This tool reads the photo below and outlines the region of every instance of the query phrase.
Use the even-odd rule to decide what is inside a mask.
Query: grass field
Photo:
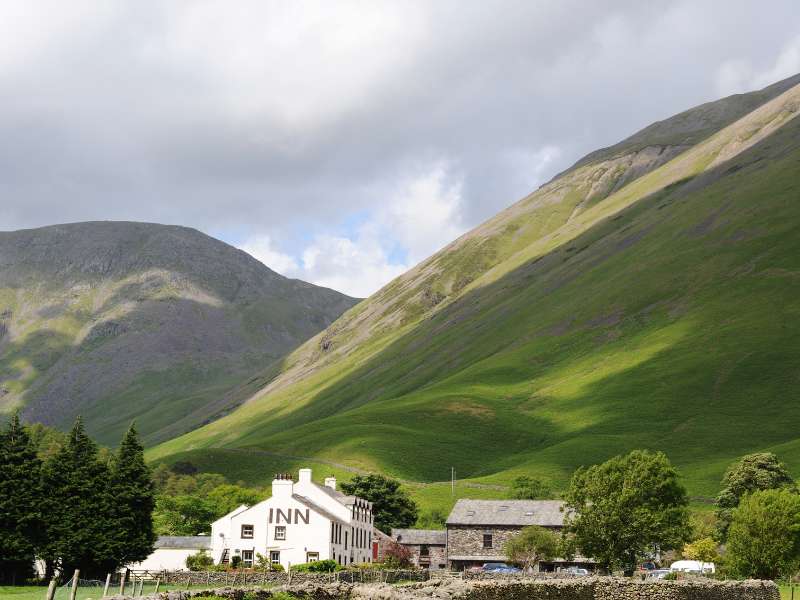
[[[212,470],[235,472],[234,479],[263,483],[279,464],[300,465],[293,457],[308,457],[357,469],[385,472],[409,481],[427,483],[447,481],[452,465],[463,480],[505,486],[517,475],[534,473],[563,489],[574,469],[638,447],[664,450],[678,467],[692,496],[713,498],[726,465],[745,453],[772,449],[800,475],[800,405],[793,401],[800,389],[800,206],[799,198],[800,118],[785,122],[786,112],[778,105],[736,124],[602,200],[564,210],[544,190],[440,254],[348,313],[327,332],[333,350],[326,354],[318,337],[287,358],[282,373],[263,394],[222,419],[149,451],[152,460],[190,456]],[[447,504],[447,483],[414,489],[427,508]],[[241,452],[220,466],[218,447]],[[496,494],[496,490],[463,487],[459,493]],[[259,451],[272,453],[254,461],[244,455]]]
[[[5,600],[45,600],[46,597],[47,587],[39,586],[0,586],[0,599]],[[77,588],[76,600],[98,600],[102,597],[103,585],[84,587]],[[68,600],[70,590],[66,587],[62,586],[57,589],[55,600]],[[159,592],[163,591],[178,590],[185,590],[187,586],[171,585],[162,585],[159,586]],[[144,586],[144,595],[155,592],[155,583],[146,583]],[[191,590],[207,589],[207,586],[190,586]],[[114,593],[119,592],[117,587]],[[127,591],[130,592],[130,586]]]

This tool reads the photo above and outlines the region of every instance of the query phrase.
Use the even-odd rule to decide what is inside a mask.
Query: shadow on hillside
[[[312,401],[275,422],[257,422],[239,441],[309,456],[335,451],[339,455],[367,453],[395,472],[425,480],[443,478],[437,474],[454,465],[462,477],[488,475],[534,455],[564,474],[585,461],[594,462],[634,447],[668,447],[679,461],[703,460],[792,438],[800,418],[800,408],[777,407],[770,399],[788,385],[796,389],[785,367],[800,367],[796,341],[799,331],[794,323],[783,328],[770,320],[769,306],[755,306],[747,318],[765,318],[764,338],[747,342],[765,353],[752,360],[739,358],[742,339],[736,337],[749,328],[728,326],[724,293],[734,296],[739,285],[729,281],[758,255],[800,256],[796,235],[767,241],[750,227],[759,217],[778,227],[798,221],[796,202],[790,202],[797,176],[780,189],[773,180],[758,181],[770,195],[757,201],[742,192],[768,163],[799,150],[800,118],[742,154],[691,180],[680,182],[645,198],[543,256],[525,264],[491,284],[472,290],[423,320],[417,326],[346,377],[321,390]],[[561,398],[558,386],[540,396],[531,396],[537,382],[546,382],[583,360],[591,374],[593,359],[609,348],[634,355],[629,364],[603,374]],[[644,353],[641,344],[675,326],[681,329]],[[755,289],[750,293],[758,302],[768,302],[780,291]],[[775,421],[762,428],[750,422],[757,412]],[[486,398],[493,385],[500,389],[516,388],[504,397]],[[711,427],[718,429],[712,439],[697,437]],[[505,360],[491,364],[498,353],[506,353]]]

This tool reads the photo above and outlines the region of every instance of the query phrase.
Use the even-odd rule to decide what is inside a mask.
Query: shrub
[[[312,572],[316,573],[325,572],[333,572],[341,569],[342,568],[335,560],[329,559],[299,564],[291,566],[292,571],[301,572]]]
[[[234,569],[238,569],[241,564],[242,561],[241,556],[236,555],[232,557],[231,562],[231,567]]]
[[[201,551],[187,557],[185,563],[187,568],[191,571],[200,571],[209,570],[213,565],[213,558],[204,550],[199,550]]]
[[[411,567],[411,553],[408,548],[396,542],[390,542],[385,550],[384,565],[388,568],[395,569]]]

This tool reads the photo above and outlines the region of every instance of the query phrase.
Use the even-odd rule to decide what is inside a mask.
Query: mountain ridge
[[[5,392],[0,400],[6,410],[22,403],[24,417],[62,426],[81,411],[90,431],[107,442],[135,417],[149,442],[181,433],[232,407],[228,394],[245,379],[320,330],[357,301],[337,292],[279,275],[244,252],[188,227],[132,222],[100,221],[58,225],[0,233],[0,313],[5,314],[0,342],[0,386]],[[118,395],[127,401],[117,414],[104,405]]]
[[[423,481],[442,480],[444,467],[455,466],[461,475],[496,484],[533,469],[562,486],[572,469],[638,446],[664,449],[685,472],[693,495],[711,495],[725,465],[738,455],[754,449],[782,448],[789,465],[800,470],[800,443],[791,429],[800,419],[793,407],[774,404],[780,388],[796,389],[791,373],[800,371],[795,324],[788,316],[800,312],[793,277],[797,271],[796,203],[790,202],[798,187],[800,85],[773,95],[738,96],[734,102],[754,102],[758,106],[663,162],[655,161],[613,191],[614,157],[582,165],[546,185],[452,243],[357,306],[286,358],[279,372],[253,382],[248,401],[227,417],[150,451],[154,460],[192,459],[213,470],[217,449],[269,448],[271,452],[316,457]],[[263,466],[248,462],[246,471],[257,478]],[[768,429],[749,425],[760,418],[776,423]]]

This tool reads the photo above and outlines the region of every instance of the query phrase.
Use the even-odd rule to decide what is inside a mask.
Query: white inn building
[[[228,563],[235,556],[240,556],[243,567],[252,566],[258,553],[268,558],[271,562],[285,567],[318,560],[333,559],[342,565],[371,562],[373,519],[371,503],[358,497],[345,495],[336,489],[336,479],[330,476],[323,487],[313,482],[311,469],[300,469],[298,482],[294,482],[290,475],[278,474],[272,482],[272,497],[251,507],[242,506],[212,523],[211,554],[215,563]]]

